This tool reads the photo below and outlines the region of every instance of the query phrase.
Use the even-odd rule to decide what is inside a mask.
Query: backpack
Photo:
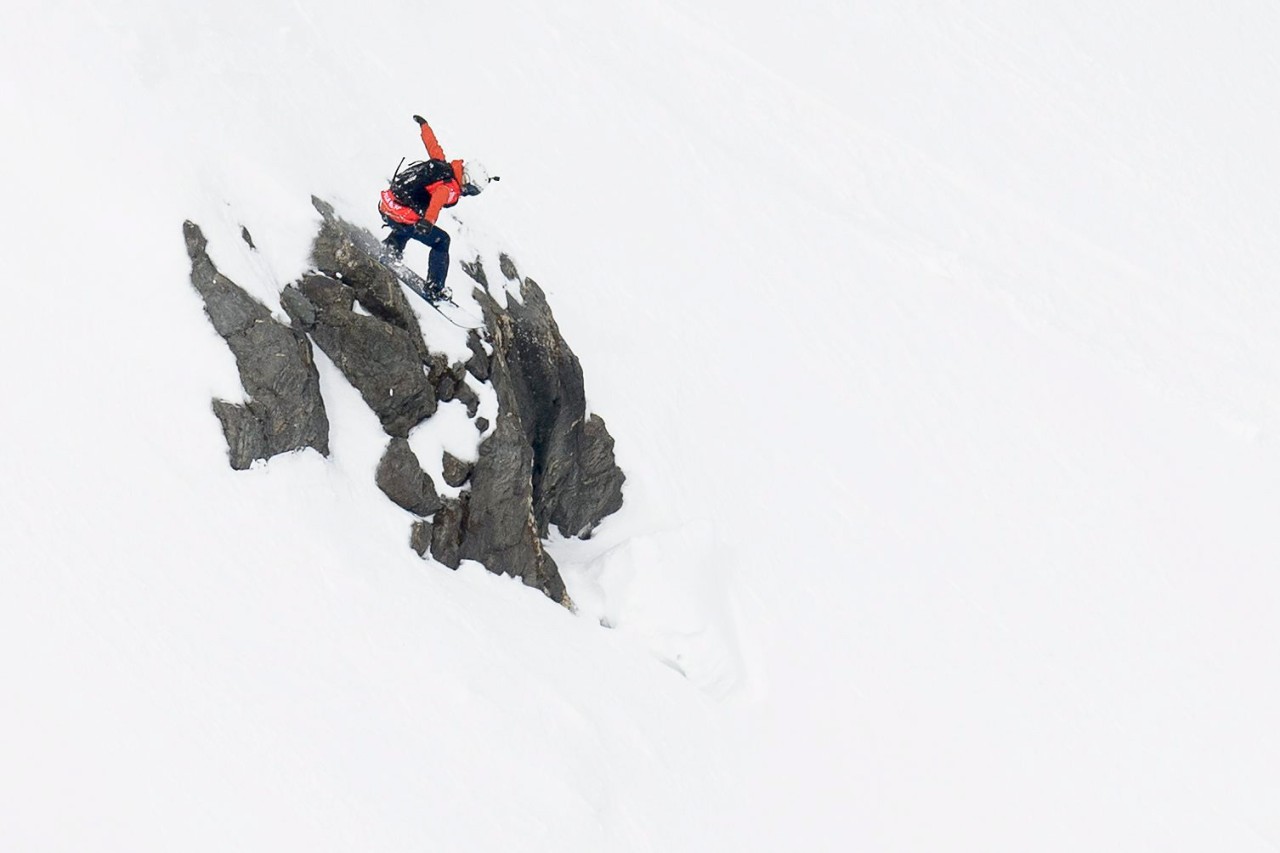
[[[431,159],[426,161],[415,161],[397,171],[390,183],[390,188],[396,198],[406,205],[418,210],[425,209],[430,202],[429,187],[442,181],[451,181],[455,178],[452,166],[448,161]]]

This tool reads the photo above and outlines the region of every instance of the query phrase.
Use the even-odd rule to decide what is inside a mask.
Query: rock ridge
[[[248,400],[243,404],[215,401],[234,469],[304,445],[328,453],[328,426],[310,345],[322,349],[378,419],[390,439],[373,476],[383,493],[410,516],[409,546],[420,555],[455,569],[463,559],[477,560],[491,571],[517,577],[556,601],[571,607],[563,580],[543,541],[553,527],[565,536],[588,537],[603,519],[622,507],[624,474],[614,461],[614,442],[600,416],[588,413],[581,365],[562,336],[540,285],[520,276],[514,261],[504,253],[497,259],[502,278],[491,285],[480,257],[461,266],[475,283],[472,293],[483,314],[483,326],[467,333],[468,360],[454,363],[430,347],[404,288],[380,258],[381,246],[372,234],[339,218],[327,202],[312,198],[322,219],[311,250],[315,269],[283,289],[279,300],[292,325],[277,322],[266,308],[217,271],[207,253],[204,237],[192,222],[184,226],[192,268],[192,282],[205,301],[208,318],[236,356]],[[450,491],[442,495],[411,446],[410,433],[450,400],[459,400],[481,436],[474,463],[443,453],[440,471]],[[497,400],[497,417],[480,416],[482,395]],[[499,289],[515,288],[519,298],[497,299]]]

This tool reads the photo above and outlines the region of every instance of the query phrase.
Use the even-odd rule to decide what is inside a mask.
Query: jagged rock
[[[410,547],[421,557],[426,557],[430,548],[433,527],[431,522],[425,520],[415,521],[411,528]]]
[[[473,330],[468,333],[466,343],[473,356],[467,361],[466,366],[469,373],[479,381],[483,382],[488,380],[490,376],[490,362],[489,355],[484,348],[482,341],[477,331]]]
[[[454,389],[453,397],[465,405],[468,417],[473,418],[476,416],[480,403],[479,397],[473,388],[466,381],[462,381],[457,383]]]
[[[500,269],[505,278],[511,281],[517,281],[519,278],[519,274],[513,261],[507,254],[503,253],[499,255],[499,263]]]
[[[313,196],[312,203],[324,219],[312,247],[312,260],[320,272],[340,280],[354,290],[356,299],[371,315],[406,331],[414,342],[421,358],[425,363],[431,356],[421,331],[420,325],[397,278],[379,259],[384,247],[365,230],[338,218],[330,205]]]
[[[254,459],[267,459],[272,455],[269,450],[263,414],[260,407],[256,412],[247,405],[234,404],[224,400],[214,399],[212,403],[213,410],[220,422],[228,445],[229,459],[232,469],[241,470],[248,468]]]
[[[614,452],[614,440],[608,431],[602,417],[592,413],[585,422],[572,459],[577,470],[576,478],[563,484],[552,496],[559,504],[558,511],[550,506],[550,498],[544,505],[550,519],[560,527],[562,533],[576,528],[580,535],[587,535],[600,519],[619,510],[623,502],[621,487],[626,477],[616,463]]]
[[[246,226],[241,226],[241,238],[251,250],[256,250],[257,248],[250,233]]]
[[[470,503],[463,528],[461,556],[481,561],[492,571],[520,577],[525,584],[539,589],[556,601],[565,600],[565,587],[554,562],[544,550],[536,530],[532,492],[533,452],[526,441],[517,415],[511,412],[499,415],[494,433],[483,442],[471,479]]]
[[[458,384],[456,380],[449,374],[445,374],[435,387],[438,400],[442,402],[447,402],[454,399]]]
[[[285,326],[212,267],[198,228],[187,226],[193,281],[204,298],[211,321],[235,352],[249,398],[244,404],[216,400],[214,407],[238,468],[301,442],[327,452],[327,425],[308,337],[328,355],[393,436],[376,470],[377,485],[398,505],[424,518],[412,526],[410,542],[415,552],[456,568],[462,559],[477,559],[493,571],[516,576],[559,602],[568,604],[563,581],[541,541],[553,524],[566,534],[583,536],[620,505],[623,476],[613,459],[613,442],[600,418],[587,416],[580,364],[561,336],[541,289],[530,278],[522,280],[510,256],[498,258],[503,277],[520,285],[521,297],[502,309],[487,293],[488,280],[480,259],[462,266],[481,287],[474,291],[487,319],[484,335],[471,330],[466,342],[471,357],[456,363],[429,351],[411,304],[394,272],[384,265],[383,248],[371,234],[338,218],[329,204],[312,199],[323,220],[311,251],[318,270],[281,292],[281,305],[293,324]],[[437,399],[459,399],[484,438],[474,465],[445,454],[442,474],[451,487],[470,486],[456,499],[441,499],[406,440],[409,430],[436,411]],[[496,428],[479,416],[478,383],[490,382],[498,397]],[[289,408],[276,398],[302,387],[311,402]]]
[[[434,353],[430,357],[427,363],[428,371],[428,381],[434,386],[438,385],[443,378],[449,375],[450,366],[447,357],[442,354]]]
[[[404,438],[392,438],[376,470],[375,479],[380,489],[397,505],[419,516],[428,516],[440,509],[442,505],[431,477],[423,471],[418,459]]]
[[[286,286],[281,293],[281,305],[298,329],[308,332],[315,326],[316,318],[316,310],[314,305],[295,288],[291,286]]]
[[[505,310],[486,294],[477,293],[492,335],[491,381],[498,395],[500,411],[515,413],[535,461],[532,470],[534,513],[538,535],[545,537],[553,524],[566,536],[588,536],[599,521],[621,507],[624,475],[614,461],[612,438],[599,417],[587,418],[581,365],[562,337],[541,289],[532,279],[525,279],[521,287],[522,301],[511,300]]]
[[[442,463],[443,480],[450,486],[456,488],[460,487],[469,479],[473,467],[472,463],[462,461],[447,451],[444,451]]]
[[[488,289],[488,281],[481,260],[478,256],[473,262],[462,261],[460,265],[466,274],[483,287]]]
[[[436,400],[433,388],[429,385],[419,352],[408,331],[372,316],[357,314],[352,308],[355,297],[354,289],[327,276],[311,274],[304,277],[297,287],[298,294],[314,309],[314,322],[309,328],[312,339],[332,360],[379,418],[385,431],[392,436],[406,437],[410,429],[435,412]],[[296,307],[290,309],[298,319],[304,312]],[[297,297],[290,295],[287,304],[297,306]]]
[[[224,338],[235,357],[240,378],[249,401],[243,405],[215,399],[212,407],[221,424],[228,444],[230,463],[234,469],[248,468],[255,459],[267,459],[277,454],[310,446],[327,456],[329,427],[311,347],[304,334],[275,320],[268,309],[216,269],[207,252],[207,241],[199,227],[190,221],[184,223],[184,238],[192,266],[191,281],[205,303],[206,313],[218,334]]]
[[[454,569],[458,568],[462,558],[461,543],[469,506],[468,496],[465,492],[459,499],[445,498],[441,509],[434,516],[430,551],[432,556],[437,562]]]

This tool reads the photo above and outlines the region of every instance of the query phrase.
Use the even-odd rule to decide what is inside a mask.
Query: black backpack
[[[425,209],[430,202],[430,196],[427,187],[439,182],[455,178],[451,163],[446,161],[433,159],[425,161],[415,161],[398,170],[391,180],[390,189],[399,201],[418,210]]]

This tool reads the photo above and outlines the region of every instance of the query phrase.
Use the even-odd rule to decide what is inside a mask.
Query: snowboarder
[[[409,239],[415,239],[430,248],[427,279],[430,294],[445,295],[445,280],[448,273],[450,236],[436,224],[441,209],[456,205],[461,197],[479,194],[491,180],[485,169],[478,163],[457,160],[449,161],[430,126],[424,118],[414,114],[429,160],[414,162],[396,172],[389,187],[381,192],[379,210],[391,232],[383,242],[397,258],[401,257]]]

